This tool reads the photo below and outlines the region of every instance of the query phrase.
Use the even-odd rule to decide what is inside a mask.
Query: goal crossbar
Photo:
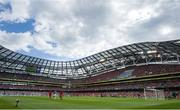
[[[159,99],[163,99],[164,101],[165,97],[164,94],[164,90],[160,89],[150,88],[144,88],[144,97],[145,99],[150,98],[156,98],[158,100]]]

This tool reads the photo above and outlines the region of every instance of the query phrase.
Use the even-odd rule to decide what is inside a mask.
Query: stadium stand
[[[66,95],[73,96],[96,96],[103,97],[107,96],[116,97],[132,97],[141,98],[147,96],[153,96],[154,92],[146,92],[145,90],[163,91],[164,97],[167,98],[180,98],[180,40],[171,40],[173,41],[157,42],[152,42],[138,43],[108,50],[78,60],[72,61],[52,61],[44,59],[29,56],[14,52],[0,45],[0,95],[38,95],[36,96],[46,95],[47,97],[49,91],[64,91]]]

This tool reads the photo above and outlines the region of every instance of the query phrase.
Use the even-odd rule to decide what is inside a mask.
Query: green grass
[[[163,100],[147,99],[149,100],[139,99],[126,98],[112,97],[64,97],[64,99],[63,100],[57,99],[50,99],[47,97],[41,97],[33,96],[35,97],[25,96],[18,97],[12,96],[4,96],[0,97],[0,109],[176,109],[180,109],[180,100]],[[15,106],[15,101],[17,98],[20,99],[19,107],[17,108]]]

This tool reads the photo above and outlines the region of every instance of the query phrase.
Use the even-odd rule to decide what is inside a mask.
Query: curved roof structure
[[[49,60],[25,55],[15,52],[12,51],[0,45],[0,70],[9,71],[11,71],[26,72],[27,68],[32,68],[35,70],[35,74],[40,75],[48,75],[52,77],[59,78],[81,78],[86,77],[90,75],[95,75],[99,73],[110,71],[126,67],[127,66],[146,64],[159,63],[180,63],[179,58],[180,60],[180,40],[170,40],[172,41],[156,42],[149,42],[137,43],[129,45],[119,47],[104,51],[87,57],[72,61],[53,61]]]

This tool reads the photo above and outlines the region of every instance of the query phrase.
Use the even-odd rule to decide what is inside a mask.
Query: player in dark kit
[[[48,95],[51,100],[52,94],[52,93],[53,92],[49,91]]]
[[[62,101],[63,98],[63,94],[64,95],[63,91],[60,91],[59,96],[59,97]]]

